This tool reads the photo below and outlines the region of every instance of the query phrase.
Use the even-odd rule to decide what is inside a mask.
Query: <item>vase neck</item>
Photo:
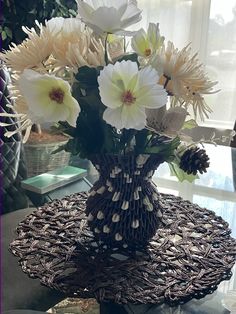
[[[160,156],[156,155],[141,154],[139,155],[129,154],[131,155],[95,155],[91,160],[95,167],[98,171],[100,175],[100,178],[104,180],[109,178],[114,179],[117,177],[124,178],[124,181],[129,181],[131,177],[136,177],[145,180],[149,180],[152,176],[154,172],[157,168],[164,160],[161,159]]]

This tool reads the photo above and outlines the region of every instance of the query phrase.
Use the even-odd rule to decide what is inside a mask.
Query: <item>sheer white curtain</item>
[[[206,64],[206,69],[211,79],[219,81],[217,88],[222,90],[218,93],[210,96],[206,98],[207,102],[211,107],[213,111],[208,120],[204,121],[204,125],[226,128],[232,128],[236,117],[236,0],[138,0],[139,6],[143,11],[143,19],[136,27],[136,29],[142,27],[146,28],[149,22],[159,22],[161,32],[167,40],[173,41],[177,47],[182,48],[189,43],[192,43],[193,52],[198,51],[200,60]]]

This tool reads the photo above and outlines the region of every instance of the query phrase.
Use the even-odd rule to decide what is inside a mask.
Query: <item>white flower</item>
[[[218,83],[210,81],[206,74],[203,66],[198,59],[196,54],[192,55],[189,45],[180,50],[177,49],[172,42],[168,42],[166,47],[163,45],[157,55],[153,57],[150,63],[157,70],[160,75],[160,79],[159,83],[165,87],[169,95],[174,96],[171,101],[171,106],[182,106],[186,108],[192,106],[196,118],[198,114],[203,121],[204,117],[208,117],[208,112],[211,112],[211,110],[205,101],[203,95],[218,92],[213,90],[213,87]]]
[[[86,25],[83,25],[79,19],[75,18],[70,18],[57,17],[53,18],[49,19],[51,20],[46,21],[46,26],[51,33],[51,34],[56,35],[60,35],[62,31],[64,36],[69,36],[73,33],[77,31],[81,32],[81,30],[84,30],[85,26]]]
[[[107,108],[104,113],[103,117],[105,121],[118,129],[122,129],[124,128],[129,129],[131,128],[140,130],[144,128],[146,124],[146,119],[145,108],[158,108],[166,104],[167,100],[167,92],[157,83],[159,79],[157,72],[153,68],[149,66],[139,70],[136,62],[127,61],[123,61],[113,64],[109,64],[102,70],[98,79],[100,95],[103,103]]]
[[[50,19],[46,24],[47,29],[51,32],[53,39],[53,50],[52,54],[55,59],[55,64],[60,67],[69,66],[75,72],[77,72],[79,67],[86,65],[89,66],[97,66],[105,64],[104,57],[104,46],[101,39],[97,39],[92,35],[92,31],[86,27],[79,19],[75,18],[67,18],[58,17]]]
[[[38,29],[23,27],[23,31],[29,36],[21,44],[17,45],[13,43],[8,50],[0,54],[1,59],[5,62],[7,66],[11,68],[15,72],[22,72],[24,69],[29,68],[43,67],[41,63],[45,63],[52,52],[52,37],[50,32],[43,26],[36,21],[36,25]]]
[[[134,51],[139,55],[145,58],[147,58],[153,55],[160,48],[164,41],[164,37],[160,36],[159,25],[160,24],[149,23],[148,31],[146,33],[143,28],[138,31],[134,36],[132,39],[131,44]]]
[[[75,98],[72,97],[69,83],[60,78],[58,78],[52,75],[43,75],[29,69],[24,71],[20,77],[19,82],[19,89],[21,93],[24,97],[28,106],[28,110],[27,114],[33,123],[51,122],[66,121],[73,126],[75,126],[78,115],[80,111],[79,105]]]
[[[127,0],[77,0],[79,16],[81,17],[82,21],[90,27],[97,33],[124,33],[124,29],[131,25],[136,23],[141,20],[141,12],[133,1]]]

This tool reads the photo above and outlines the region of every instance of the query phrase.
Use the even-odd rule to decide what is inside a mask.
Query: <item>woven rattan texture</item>
[[[1,180],[0,195],[2,195],[2,213],[6,213],[18,209],[27,207],[28,202],[25,194],[21,186],[21,181],[27,177],[27,172],[24,155],[23,147],[21,141],[21,135],[19,131],[10,137],[4,136],[5,132],[11,132],[16,131],[18,125],[15,117],[0,117],[0,122],[7,124],[6,126],[0,128],[0,148],[1,152],[0,157],[0,176]],[[2,113],[15,114],[14,110],[10,106],[14,105],[10,97],[8,86],[10,83],[10,77],[8,72],[2,66],[0,69],[0,112]]]
[[[136,155],[132,154],[122,155],[103,155],[99,154],[94,156],[91,160],[100,174],[99,180],[95,182],[93,187],[90,191],[86,206],[86,213],[88,217],[88,224],[97,239],[105,242],[114,246],[114,241],[119,246],[134,246],[146,245],[150,239],[154,236],[161,220],[162,214],[162,208],[159,204],[158,196],[156,192],[156,186],[153,185],[151,179],[158,166],[164,161],[161,154],[143,155]]]
[[[58,147],[64,145],[67,141],[63,142],[55,143],[35,144],[30,145],[26,143],[24,146],[25,152],[25,156],[27,165],[28,173],[28,177],[35,176],[46,172],[54,170],[60,167],[67,166],[69,163],[70,157],[70,153],[63,151],[59,153],[53,153]]]
[[[39,278],[43,284],[64,292],[69,296],[90,297],[96,297],[98,301],[114,301],[118,303],[160,303],[179,304],[187,301],[194,297],[200,298],[214,291],[222,280],[229,279],[231,275],[230,270],[234,263],[236,255],[236,240],[230,237],[230,231],[226,222],[220,217],[216,216],[213,212],[171,195],[159,195],[164,211],[162,225],[146,249],[141,252],[131,252],[127,249],[122,251],[108,250],[100,243],[99,248],[86,224],[84,211],[87,197],[87,193],[79,193],[48,203],[28,216],[19,225],[17,231],[18,235],[16,239],[11,245],[12,252],[19,257],[23,271],[33,278]]]

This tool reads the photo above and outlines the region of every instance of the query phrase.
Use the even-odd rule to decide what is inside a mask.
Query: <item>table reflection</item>
[[[236,239],[236,156],[236,149],[224,146],[205,145],[206,150],[210,158],[210,167],[208,168],[208,172],[202,175],[193,183],[184,182],[180,183],[175,177],[171,176],[168,165],[166,164],[161,165],[154,175],[153,179],[157,186],[159,191],[165,193],[169,193],[180,196],[191,201],[191,202],[196,203],[200,206],[213,210],[218,215],[228,222],[232,232],[232,236]],[[227,293],[228,291],[236,289],[236,272],[234,267],[233,275],[230,281],[225,281],[220,284],[217,292]]]

